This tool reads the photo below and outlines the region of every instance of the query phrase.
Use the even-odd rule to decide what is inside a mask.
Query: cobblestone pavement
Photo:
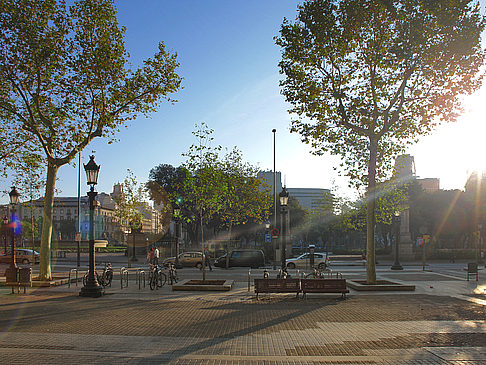
[[[107,289],[104,296],[96,299],[78,297],[79,288],[66,286],[44,289],[30,289],[27,295],[13,295],[5,288],[0,289],[0,364],[244,364],[423,364],[486,365],[486,308],[484,291],[472,290],[484,287],[484,282],[468,283],[463,280],[441,279],[440,275],[427,274],[427,280],[419,281],[418,273],[387,275],[398,281],[407,281],[407,277],[419,287],[415,293],[364,294],[352,291],[345,301],[334,295],[313,295],[305,300],[284,294],[264,295],[257,301],[253,293],[248,291],[244,280],[238,281],[230,292],[215,293],[193,292],[172,292],[167,285],[159,290],[139,289],[133,283],[122,291],[119,284]]]

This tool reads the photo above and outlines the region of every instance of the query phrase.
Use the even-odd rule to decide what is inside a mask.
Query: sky
[[[264,170],[273,170],[273,137],[272,128],[276,128],[276,170],[282,172],[283,183],[292,188],[334,188],[337,194],[352,197],[355,192],[347,187],[349,181],[332,169],[339,164],[339,158],[332,156],[312,156],[308,145],[302,143],[298,134],[290,133],[291,116],[287,112],[290,106],[280,94],[279,80],[283,77],[279,74],[280,51],[273,38],[277,36],[284,17],[295,21],[298,0],[252,0],[238,1],[216,0],[115,0],[119,23],[127,28],[125,37],[126,47],[131,56],[131,63],[136,66],[155,53],[159,42],[163,41],[169,51],[177,52],[180,65],[178,72],[183,78],[183,89],[173,96],[179,101],[173,105],[166,103],[148,118],[140,117],[133,121],[117,135],[119,142],[110,144],[104,139],[96,139],[82,152],[82,162],[87,163],[93,150],[96,162],[101,165],[97,191],[111,192],[114,183],[122,182],[127,175],[127,169],[131,169],[139,181],[146,181],[151,168],[164,163],[179,166],[184,160],[183,154],[196,140],[192,133],[196,123],[204,122],[214,130],[214,144],[231,149],[236,145],[242,152],[245,160]],[[439,178],[442,189],[463,189],[469,172],[476,168],[486,167],[486,157],[484,145],[486,107],[484,102],[486,93],[484,89],[464,101],[465,112],[456,123],[442,126],[430,136],[424,137],[406,152],[414,155],[417,176]],[[77,196],[77,166],[61,166],[56,185],[60,196]],[[82,170],[82,195],[88,190]]]

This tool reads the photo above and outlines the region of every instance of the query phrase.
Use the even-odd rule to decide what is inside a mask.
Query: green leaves
[[[289,111],[299,117],[292,124],[292,131],[301,134],[304,142],[311,144],[314,154],[329,152],[342,157],[344,162],[343,170],[357,186],[367,185],[370,139],[378,142],[376,171],[378,179],[383,181],[391,175],[391,158],[402,152],[407,144],[414,142],[419,135],[430,133],[437,123],[436,116],[452,121],[461,110],[459,100],[460,94],[471,93],[479,88],[483,73],[479,72],[485,56],[480,46],[480,34],[485,25],[477,5],[472,5],[472,1],[442,1],[426,2],[415,0],[388,2],[354,0],[344,1],[316,0],[304,2],[300,7],[297,20],[293,23],[285,20],[275,41],[282,49],[282,59],[279,64],[281,72],[285,77],[281,82],[282,92],[292,106]]]

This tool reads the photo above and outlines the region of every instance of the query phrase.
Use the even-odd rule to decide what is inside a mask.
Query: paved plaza
[[[168,286],[152,291],[147,287],[139,289],[132,271],[128,288],[121,288],[118,274],[101,299],[78,297],[80,285],[28,289],[28,294],[11,294],[9,288],[0,287],[0,364],[411,364],[455,364],[486,365],[486,270],[480,271],[480,281],[467,281],[461,265],[430,265],[425,273],[420,266],[405,266],[404,272],[393,272],[386,266],[378,266],[378,278],[416,285],[415,292],[358,292],[352,289],[346,300],[332,294],[309,294],[308,299],[297,298],[291,294],[268,294],[256,299],[252,286],[248,292],[248,269],[216,269],[208,273],[208,278],[224,278],[236,280],[230,292],[175,292]],[[343,266],[339,268],[347,279],[365,278],[364,268]],[[178,271],[181,278],[201,278],[201,272],[195,269],[184,269]],[[251,278],[264,276],[261,270],[251,270]]]

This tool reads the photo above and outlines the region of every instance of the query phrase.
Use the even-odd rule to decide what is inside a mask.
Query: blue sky
[[[87,163],[90,152],[95,151],[96,160],[101,166],[98,191],[111,192],[114,183],[123,181],[128,169],[132,170],[140,181],[146,181],[151,168],[164,162],[177,166],[183,162],[182,154],[196,141],[192,135],[195,123],[204,122],[214,129],[215,143],[231,149],[234,145],[243,151],[244,159],[263,169],[273,169],[273,128],[277,128],[276,166],[285,178],[287,187],[338,188],[338,193],[350,196],[353,192],[347,188],[347,178],[339,177],[333,169],[340,161],[335,157],[327,156],[317,157],[309,154],[309,147],[301,143],[298,135],[289,132],[291,118],[287,112],[288,106],[280,94],[278,64],[281,52],[272,38],[278,34],[283,18],[296,19],[298,0],[251,0],[239,1],[217,0],[116,0],[119,24],[126,26],[126,46],[134,66],[155,53],[159,41],[164,41],[168,50],[177,52],[180,65],[179,73],[183,78],[183,89],[175,96],[179,101],[175,105],[165,104],[149,118],[139,117],[118,135],[120,142],[108,145],[106,140],[96,139],[83,152],[82,162]],[[431,136],[426,137],[408,151],[415,156],[417,174],[423,177],[439,177],[443,188],[463,188],[467,174],[473,168],[486,166],[482,145],[485,128],[484,91],[465,101],[466,113],[456,124],[443,126]],[[77,168],[64,166],[59,170],[57,186],[62,196],[77,196]],[[85,177],[82,171],[82,194],[86,193]]]
[[[141,117],[134,121],[118,135],[120,142],[109,145],[101,139],[92,142],[83,153],[83,161],[87,161],[89,153],[94,149],[97,163],[101,164],[98,190],[110,192],[113,184],[124,179],[127,168],[131,169],[139,180],[146,180],[151,168],[164,162],[177,166],[185,159],[181,156],[196,140],[191,134],[196,123],[204,122],[214,129],[215,143],[231,149],[234,145],[242,150],[244,159],[263,169],[273,169],[273,128],[277,128],[276,143],[276,168],[284,174],[288,186],[330,188],[333,171],[328,159],[311,156],[296,134],[289,134],[290,118],[287,112],[288,107],[280,93],[278,64],[281,52],[272,38],[277,35],[283,18],[296,19],[298,1],[282,0],[217,1],[213,0],[197,1],[137,1],[121,0],[116,2],[119,23],[126,26],[126,46],[131,56],[131,62],[136,66],[144,59],[153,55],[159,41],[163,41],[169,51],[177,52],[180,65],[179,73],[183,78],[183,90],[176,94],[178,101],[175,105],[165,104],[148,119]],[[66,166],[60,169],[58,186],[64,195],[76,195],[77,169]]]

